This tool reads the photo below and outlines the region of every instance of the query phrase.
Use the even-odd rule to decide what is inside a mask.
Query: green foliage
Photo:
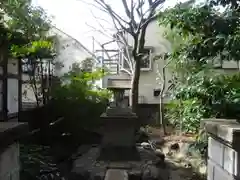
[[[239,84],[240,80],[240,73],[236,73],[232,75],[214,74],[210,73],[209,75],[205,70],[205,73],[200,73],[196,74],[187,80],[184,84],[180,84],[174,89],[173,96],[174,100],[167,106],[168,112],[168,118],[171,122],[177,126],[181,126],[182,130],[189,132],[197,132],[200,122],[202,118],[216,117],[221,118],[240,118],[240,109],[238,108],[240,104],[240,88]]]
[[[28,44],[27,44],[23,46],[16,45],[12,45],[11,50],[13,58],[14,57],[20,58],[19,57],[25,58],[27,57],[37,59],[49,58],[53,58],[54,54],[54,49],[53,42],[44,40],[41,40],[37,41],[33,41]]]
[[[159,25],[163,25],[169,28],[165,35],[168,40],[172,42],[173,50],[169,58],[171,64],[175,85],[173,89],[173,101],[168,107],[168,119],[177,126],[181,126],[182,130],[189,132],[198,132],[200,120],[203,118],[215,117],[234,118],[238,118],[240,113],[239,104],[239,95],[240,90],[239,81],[240,73],[226,75],[217,73],[214,69],[213,63],[217,61],[221,64],[224,61],[232,60],[239,61],[240,57],[240,41],[239,37],[240,33],[239,18],[240,20],[239,5],[234,1],[218,1],[212,0],[200,5],[184,5],[180,4],[159,14]],[[216,7],[217,5],[224,6],[225,8],[221,13]]]
[[[25,180],[45,179],[49,180],[53,179],[62,178],[64,179],[59,170],[56,163],[55,163],[53,158],[50,153],[50,147],[46,146],[34,145],[21,145],[20,148],[20,156],[21,166],[20,177]]]
[[[198,153],[206,157],[207,153],[208,138],[207,133],[203,130],[202,130],[197,134],[196,139],[196,141],[190,145],[190,149],[196,150],[196,149],[200,151]]]
[[[34,39],[38,39],[45,36],[50,27],[50,20],[46,14],[46,12],[40,7],[33,7],[31,4],[31,0],[4,0],[0,2],[0,8],[3,12],[3,13],[7,18],[3,19],[5,20],[6,27],[11,31],[9,32],[15,31],[20,32],[22,36],[22,38],[30,41]]]
[[[204,116],[206,112],[205,108],[204,107],[200,101],[196,98],[194,99],[190,99],[182,101],[179,100],[173,101],[169,104],[167,106],[167,113],[166,117],[168,118],[170,123],[172,123],[176,127],[186,132],[194,133],[198,131],[200,122],[201,120]]]
[[[240,56],[239,41],[240,43],[239,34],[239,13],[232,9],[227,9],[222,13],[216,10],[215,6],[210,6],[209,4],[205,4],[201,6],[192,6],[182,7],[181,4],[173,8],[165,11],[159,15],[159,24],[161,25],[168,26],[176,31],[184,40],[181,44],[178,49],[174,49],[172,56],[174,59],[178,59],[179,62],[187,64],[191,63],[191,70],[193,67],[198,68],[208,64],[209,60],[214,60],[217,56],[219,60],[239,60]]]
[[[79,134],[79,129],[83,128],[87,128],[91,129],[99,125],[100,121],[99,122],[101,113],[105,110],[107,104],[108,98],[112,95],[108,90],[98,88],[94,83],[97,79],[101,78],[103,74],[100,69],[91,73],[87,72],[77,72],[71,71],[63,77],[62,81],[62,85],[57,88],[52,92],[52,96],[54,100],[56,110],[64,117],[66,118],[66,122],[65,126],[67,130],[75,134]]]
[[[56,53],[55,48],[55,37],[48,37],[48,32],[51,26],[50,22],[51,22],[45,11],[39,7],[33,7],[30,0],[4,0],[0,2],[0,50],[3,54],[9,58],[16,58],[21,61],[25,65],[24,72],[27,72],[29,76],[31,86],[34,93],[38,106],[42,98],[44,105],[49,98],[46,97],[50,88],[46,86],[46,82],[44,85],[44,79],[50,79],[45,72],[48,72],[48,75],[51,75],[52,69],[50,68],[54,68],[54,57]],[[36,88],[40,85],[40,88]]]
[[[49,56],[51,57],[52,53],[52,49],[53,47],[52,42],[47,36],[48,31],[50,28],[50,20],[43,9],[39,7],[35,7],[31,6],[31,1],[27,0],[14,0],[10,1],[8,0],[4,0],[0,2],[0,7],[1,11],[0,16],[1,23],[0,24],[0,44],[3,44],[11,51],[7,54],[22,58],[29,57],[29,54],[31,54],[38,58],[44,56],[44,57]]]
[[[72,95],[77,97],[75,98],[79,98],[90,99],[97,101],[101,101],[102,99],[106,99],[110,98],[111,94],[109,90],[99,88],[99,87],[95,82],[101,79],[107,73],[103,71],[103,70],[99,68],[94,71],[90,72],[89,71],[85,71],[85,67],[81,68],[81,64],[77,63],[73,63],[70,71],[63,76],[62,79],[63,85],[59,90],[61,91],[65,89],[67,91],[71,91]],[[61,92],[58,97],[59,99],[61,96],[60,94],[65,94]],[[67,95],[69,93],[67,92],[66,92]],[[64,95],[63,98],[65,98]],[[78,96],[81,95],[83,96]]]

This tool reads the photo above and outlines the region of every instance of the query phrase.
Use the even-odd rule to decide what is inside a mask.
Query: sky
[[[96,17],[110,21],[108,15],[102,12],[94,7],[89,5],[85,3],[80,0],[33,0],[33,6],[40,6],[47,12],[49,16],[53,16],[53,25],[70,35],[79,41],[92,51],[93,47],[93,37],[99,42],[104,42],[108,40],[107,36],[99,32],[103,30],[100,25],[96,21]],[[112,5],[120,14],[124,12],[122,7],[121,0],[111,0]],[[181,0],[166,0],[166,6],[171,6],[175,4]],[[110,28],[111,25],[102,20],[100,23],[106,27]],[[110,32],[106,28],[104,31]],[[92,0],[86,0],[89,2]],[[95,43],[96,45],[96,40]]]

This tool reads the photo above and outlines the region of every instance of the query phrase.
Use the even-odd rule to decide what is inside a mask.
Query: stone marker
[[[128,175],[126,170],[118,169],[110,169],[108,170],[107,171],[105,177],[105,179],[103,180],[128,180]]]
[[[107,108],[106,112],[101,115],[102,120],[104,125],[103,137],[101,146],[101,150],[99,160],[136,160],[139,158],[137,155],[135,135],[135,130],[137,121],[137,117],[135,113],[133,113],[131,109],[125,104],[124,100],[124,96],[125,90],[130,89],[127,87],[123,87],[120,83],[118,87],[117,80],[114,84],[110,78],[111,83],[109,84],[108,89],[112,90],[114,95],[114,102],[111,107]]]
[[[109,78],[110,82],[107,88],[113,90],[114,94],[114,104],[105,111],[101,116],[104,127],[102,142],[98,147],[92,147],[88,152],[77,158],[74,162],[70,180],[111,180],[140,180],[168,180],[169,172],[165,165],[163,167],[164,160],[156,155],[154,151],[137,146],[135,138],[136,136],[135,131],[137,123],[137,115],[127,106],[123,100],[124,98],[124,90],[131,88],[123,80],[113,79]]]

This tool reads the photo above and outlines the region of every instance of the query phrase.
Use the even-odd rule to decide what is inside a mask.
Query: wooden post
[[[3,71],[2,78],[2,119],[3,121],[7,121],[8,119],[8,50],[7,43],[2,43],[1,50],[1,63]]]
[[[22,110],[22,60],[20,57],[18,60],[18,116]]]

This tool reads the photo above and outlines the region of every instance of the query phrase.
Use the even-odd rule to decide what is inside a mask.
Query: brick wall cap
[[[232,146],[236,145],[237,141],[239,142],[240,138],[240,123],[233,119],[203,119],[201,123],[201,126],[204,127],[205,131],[209,134],[215,137],[215,138],[219,138],[219,139],[224,141]]]

